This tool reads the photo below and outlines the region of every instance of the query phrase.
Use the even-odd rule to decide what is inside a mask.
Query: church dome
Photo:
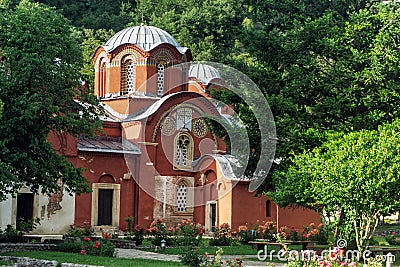
[[[156,27],[150,26],[141,25],[139,26],[129,27],[120,31],[110,38],[104,46],[103,44],[104,49],[108,52],[112,51],[119,46],[125,44],[134,44],[140,48],[147,52],[159,45],[165,43],[169,44],[173,46],[182,54],[186,53],[187,47],[181,47],[177,40],[173,37],[167,32],[163,30]]]
[[[191,64],[189,72],[189,77],[193,77],[198,79],[203,85],[207,85],[214,79],[219,79],[221,78],[220,74],[217,69],[209,65],[204,64],[200,63],[195,63],[197,64]]]

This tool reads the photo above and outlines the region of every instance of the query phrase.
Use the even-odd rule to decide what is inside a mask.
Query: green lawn
[[[12,262],[8,261],[0,260],[0,266],[7,265],[5,266],[12,265],[13,265]]]
[[[140,259],[129,259],[115,258],[95,256],[76,254],[78,253],[55,252],[47,251],[26,251],[24,252],[13,252],[0,254],[2,255],[23,257],[27,257],[39,259],[50,260],[55,260],[61,263],[73,263],[93,265],[107,266],[114,267],[147,267],[158,266],[163,267],[184,266],[178,262],[170,262],[154,260]]]

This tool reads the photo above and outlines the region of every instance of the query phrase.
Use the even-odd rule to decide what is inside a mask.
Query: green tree
[[[115,33],[113,30],[109,30],[101,29],[95,31],[91,29],[84,29],[83,33],[84,37],[81,46],[83,54],[83,65],[80,71],[83,80],[88,84],[89,88],[93,91],[94,81],[94,76],[95,76],[93,64],[93,52],[98,47],[105,44]]]
[[[293,204],[317,210],[325,220],[327,226],[336,227],[338,236],[349,240],[355,239],[358,249],[363,250],[367,248],[370,240],[374,235],[380,216],[390,214],[400,208],[400,193],[398,189],[400,182],[398,175],[400,168],[400,119],[390,124],[384,124],[376,130],[365,130],[357,131],[346,134],[333,134],[322,146],[295,156],[292,165],[285,171],[279,171],[274,174],[277,183],[276,192],[269,194],[281,205]]]
[[[14,9],[8,9],[3,11],[0,17],[0,50],[3,55],[0,70],[0,100],[3,104],[3,109],[0,121],[0,166],[1,173],[0,198],[4,199],[7,193],[16,193],[21,186],[27,186],[34,192],[40,191],[46,193],[57,191],[60,187],[57,182],[61,180],[69,192],[83,193],[89,191],[88,181],[81,175],[82,169],[77,169],[63,156],[58,154],[47,140],[50,133],[69,134],[75,137],[80,134],[91,134],[101,123],[96,114],[96,99],[82,88],[78,71],[81,66],[81,51],[77,42],[72,36],[72,29],[67,20],[53,9],[43,5],[24,0]],[[83,106],[79,103],[88,103]]]
[[[390,122],[399,115],[399,107],[396,103],[399,97],[398,63],[400,59],[398,44],[400,29],[397,24],[400,15],[398,4],[388,3],[375,4],[376,1],[349,1],[348,5],[340,1],[318,2],[318,5],[301,5],[303,1],[292,5],[287,1],[265,1],[265,7],[254,2],[249,8],[248,18],[244,20],[237,52],[229,55],[235,67],[247,74],[263,90],[274,114],[279,141],[277,147],[277,158],[285,160],[276,168],[283,169],[290,165],[291,152],[300,153],[305,150],[321,145],[326,139],[330,131],[342,131],[347,132],[363,129],[376,129],[381,123]]]

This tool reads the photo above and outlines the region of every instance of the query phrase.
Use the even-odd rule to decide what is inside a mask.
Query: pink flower
[[[81,254],[86,255],[86,250],[82,249],[80,253]]]

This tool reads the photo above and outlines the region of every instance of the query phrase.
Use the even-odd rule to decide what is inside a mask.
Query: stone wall
[[[12,252],[17,251],[56,251],[57,249],[57,245],[55,244],[42,244],[22,243],[1,243],[0,246],[0,253]]]
[[[155,196],[153,214],[153,218],[163,218],[163,222],[168,226],[175,226],[179,223],[184,219],[188,219],[193,220],[194,202],[194,177],[174,176],[155,176]],[[184,181],[188,185],[187,190],[187,212],[181,213],[176,212],[176,195],[177,185],[180,181]],[[164,211],[164,199],[165,201],[165,214]]]
[[[15,264],[10,266],[15,267],[32,266],[39,267],[55,267],[59,264],[58,263],[57,261],[53,261],[41,260],[33,259],[25,257],[4,256],[3,256],[0,256],[0,259],[5,261],[9,261],[14,263]]]
[[[24,267],[28,266],[41,267],[55,267],[59,266],[57,261],[39,260],[26,257],[5,256],[0,256],[0,259],[4,261],[8,261],[13,263],[15,265],[5,266],[2,267]],[[68,263],[63,263],[62,262],[61,267],[106,267],[104,266],[99,266],[87,265]]]

